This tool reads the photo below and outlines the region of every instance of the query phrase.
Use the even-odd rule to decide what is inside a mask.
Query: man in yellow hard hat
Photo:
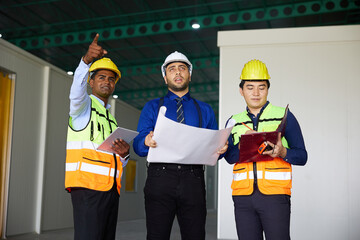
[[[290,240],[290,201],[292,182],[292,165],[305,165],[307,161],[307,153],[299,124],[293,114],[288,111],[284,137],[279,134],[276,142],[265,142],[272,148],[261,153],[271,157],[269,161],[245,162],[239,162],[240,139],[242,134],[252,133],[256,131],[261,132],[275,131],[279,125],[285,113],[285,108],[274,106],[267,99],[270,84],[268,71],[266,65],[258,60],[252,60],[245,64],[241,74],[240,92],[248,106],[245,111],[231,117],[236,123],[229,138],[229,146],[224,158],[231,164],[234,164],[233,172],[232,191],[235,212],[235,216],[238,238],[242,240],[263,240],[263,232],[267,240]],[[249,130],[250,126],[254,130]]]
[[[97,34],[80,63],[75,72],[70,94],[70,115],[68,128],[66,166],[65,187],[71,194],[72,201],[75,233],[74,239],[111,240],[115,239],[122,171],[129,157],[129,145],[122,139],[115,140],[112,147],[116,154],[99,151],[96,149],[118,126],[114,117],[110,114],[108,101],[114,90],[116,82],[120,79],[121,74],[116,65],[108,58],[103,57],[108,53],[98,43],[99,34]],[[92,89],[91,95],[87,95],[87,82]]]

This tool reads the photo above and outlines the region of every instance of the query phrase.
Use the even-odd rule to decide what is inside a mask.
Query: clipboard
[[[274,159],[268,155],[262,155],[258,153],[258,148],[264,141],[268,141],[274,143],[277,141],[279,132],[281,133],[281,137],[283,137],[285,133],[286,126],[286,122],[288,110],[288,106],[287,104],[283,118],[278,127],[275,131],[269,132],[258,132],[250,134],[245,134],[241,135],[240,143],[239,158],[239,162],[242,163],[251,162],[266,161]]]
[[[122,139],[128,143],[129,144],[139,133],[136,131],[131,130],[124,128],[118,127],[102,142],[97,149],[98,150],[104,151],[112,153],[116,153],[115,151],[111,149],[112,143],[117,139]]]

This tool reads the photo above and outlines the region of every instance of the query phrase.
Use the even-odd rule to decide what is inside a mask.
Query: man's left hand
[[[222,154],[226,152],[228,148],[228,140],[225,145],[219,150],[218,151],[217,153],[220,154]]]
[[[116,154],[120,155],[122,158],[126,157],[129,153],[130,146],[127,142],[122,139],[116,139],[113,143],[111,148],[116,152]]]
[[[265,155],[268,155],[274,158],[276,157],[285,158],[287,153],[287,149],[282,145],[281,137],[281,133],[279,131],[277,142],[276,144],[272,143],[268,141],[267,140],[267,144],[273,149],[266,151],[265,151],[261,154]]]

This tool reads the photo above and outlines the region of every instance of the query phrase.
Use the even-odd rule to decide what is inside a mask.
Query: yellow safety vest
[[[66,170],[65,177],[65,188],[70,192],[72,187],[81,187],[101,191],[107,191],[111,189],[114,183],[114,179],[116,179],[118,193],[120,194],[121,182],[121,176],[123,170],[119,155],[96,150],[99,145],[118,127],[117,123],[115,119],[105,107],[94,97],[90,95],[91,99],[91,115],[90,120],[86,127],[82,130],[77,131],[72,128],[72,120],[70,116],[69,121],[67,140]]]
[[[233,170],[233,179],[231,187],[232,187],[233,191],[232,195],[249,195],[253,193],[255,183],[261,192],[268,195],[275,194],[284,194],[291,195],[292,179],[292,171],[291,164],[288,163],[281,158],[277,157],[269,161],[264,161],[244,163],[235,163]],[[274,106],[269,103],[260,116],[257,129],[262,132],[266,132],[275,131],[280,123],[285,112],[285,108],[278,107]],[[253,123],[248,115],[247,110],[241,113],[231,117],[237,122],[232,131],[232,135],[235,146],[239,141],[241,135],[245,133],[248,129],[240,123],[243,122],[251,127]],[[282,141],[283,146],[288,148],[288,144],[285,138],[283,136]]]

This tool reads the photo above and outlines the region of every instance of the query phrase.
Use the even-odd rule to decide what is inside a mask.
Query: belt
[[[152,167],[165,169],[174,170],[185,170],[200,169],[204,169],[204,165],[196,165],[198,164],[193,165],[185,164],[167,163],[148,163],[147,166],[152,168]]]

